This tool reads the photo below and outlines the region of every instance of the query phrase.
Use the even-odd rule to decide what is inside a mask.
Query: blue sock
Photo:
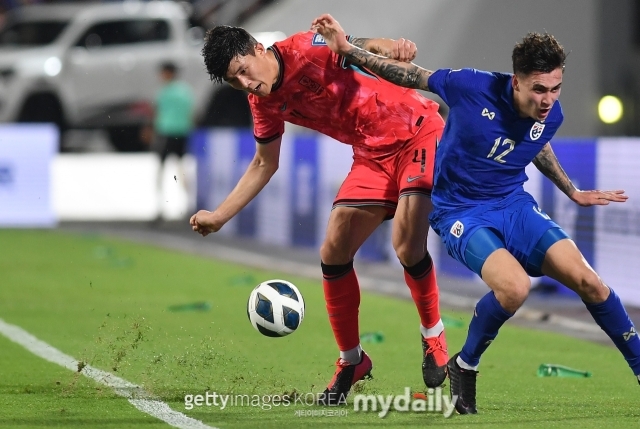
[[[460,354],[461,359],[470,366],[478,366],[480,357],[497,335],[500,328],[512,315],[505,310],[500,304],[496,298],[492,290],[484,296],[476,305],[473,317],[470,324],[466,341]]]
[[[585,303],[586,307],[593,317],[596,322],[611,339],[622,354],[635,375],[640,375],[640,340],[633,324],[630,319],[619,298],[610,287],[610,295],[604,302],[595,304]]]

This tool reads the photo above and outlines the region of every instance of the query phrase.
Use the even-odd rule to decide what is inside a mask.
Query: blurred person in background
[[[185,154],[189,136],[193,128],[194,120],[194,94],[189,84],[178,79],[178,68],[173,62],[166,62],[160,65],[160,79],[163,84],[156,97],[153,124],[153,138],[146,136],[145,140],[153,142],[153,147],[159,153],[163,164],[169,154],[174,154],[181,158]]]
[[[512,54],[513,74],[467,69],[441,69],[434,71],[374,55],[349,42],[339,23],[329,15],[323,15],[312,22],[312,28],[321,34],[334,52],[392,82],[405,87],[434,92],[443,99],[450,109],[446,127],[437,152],[436,173],[433,194],[434,209],[430,216],[431,225],[441,238],[449,254],[480,276],[492,290],[476,304],[464,347],[448,363],[451,393],[457,411],[462,414],[476,414],[476,381],[480,357],[496,337],[500,328],[524,302],[531,286],[530,276],[547,275],[575,291],[581,298],[594,319],[620,351],[640,383],[640,341],[635,328],[616,293],[608,287],[588,263],[569,236],[541,210],[531,195],[524,191],[523,184],[527,179],[525,169],[531,162],[573,201],[581,206],[607,205],[611,202],[626,202],[624,191],[578,191],[561,167],[549,142],[563,122],[563,114],[559,101],[566,56],[564,49],[551,34],[530,33],[514,47]]]
[[[195,98],[192,90],[188,83],[178,79],[178,68],[173,62],[165,62],[160,65],[159,74],[162,86],[156,96],[153,115],[153,126],[148,126],[143,128],[141,139],[151,145],[152,150],[159,154],[161,162],[159,185],[161,194],[163,194],[163,179],[166,174],[165,170],[167,157],[173,155],[178,158],[178,172],[174,175],[175,181],[181,184],[186,196],[187,189],[186,176],[181,170],[182,159],[186,152],[189,137],[194,125],[194,108]],[[161,197],[160,202],[165,200]]]
[[[203,54],[210,77],[217,82],[227,81],[233,88],[247,92],[254,122],[254,135],[257,143],[255,156],[233,191],[214,211],[199,210],[190,220],[193,230],[205,236],[218,231],[259,193],[278,169],[281,144],[285,121],[318,131],[353,147],[354,159],[351,170],[336,196],[320,252],[325,298],[329,319],[340,354],[334,375],[319,399],[325,405],[344,404],[352,385],[370,374],[373,364],[360,345],[358,320],[360,289],[352,259],[364,242],[384,220],[394,217],[392,243],[398,258],[404,267],[404,275],[420,317],[423,380],[430,389],[440,386],[446,378],[447,351],[443,325],[439,311],[439,295],[433,263],[426,246],[429,225],[422,221],[429,214],[435,149],[444,126],[437,104],[414,91],[403,89],[377,78],[365,70],[352,66],[328,49],[322,38],[310,31],[298,33],[268,48],[257,42],[247,31],[239,27],[219,26],[207,32]],[[407,40],[351,38],[352,42],[373,52],[403,61],[410,61],[416,56],[415,44]]]

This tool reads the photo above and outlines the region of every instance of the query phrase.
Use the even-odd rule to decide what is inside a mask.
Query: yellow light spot
[[[608,96],[603,96],[598,105],[598,111],[601,121],[607,124],[612,124],[618,122],[621,118],[623,114],[623,106],[621,100],[617,97],[608,95]]]

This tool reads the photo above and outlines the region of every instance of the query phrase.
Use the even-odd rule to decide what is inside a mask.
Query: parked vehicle
[[[201,119],[216,87],[209,82],[200,53],[204,32],[199,27],[190,27],[187,14],[180,4],[169,1],[139,2],[128,1],[117,3],[35,5],[14,10],[8,15],[6,25],[0,31],[0,122],[54,122],[63,131],[69,128],[102,128],[108,131],[113,145],[119,150],[126,151],[143,149],[139,139],[139,127],[151,118],[152,104],[159,86],[158,67],[162,62],[171,61],[179,66],[180,78],[191,84],[196,96],[196,117]]]

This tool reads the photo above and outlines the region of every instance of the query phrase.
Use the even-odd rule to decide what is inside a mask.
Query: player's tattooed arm
[[[428,79],[432,72],[410,63],[415,57],[417,49],[412,41],[401,38],[396,40],[386,39],[352,39],[348,41],[345,31],[335,19],[329,14],[324,14],[312,21],[312,30],[322,35],[329,48],[334,52],[344,57],[353,64],[365,67],[372,72],[389,81],[401,86],[418,89],[428,90]],[[383,45],[389,58],[377,55],[368,50],[381,52],[380,46],[375,47],[371,45]]]
[[[377,46],[373,46],[372,39],[368,38],[357,38],[353,37],[350,39],[350,43],[362,49],[368,50],[368,51],[382,55],[379,51]]]
[[[404,62],[410,62],[415,59],[418,51],[416,44],[410,40],[403,38],[396,39],[380,38],[352,38],[351,42],[353,45],[370,52],[388,58]]]
[[[560,164],[552,149],[551,144],[548,142],[533,160],[533,163],[539,171],[543,173],[548,178],[566,195],[571,198],[573,193],[578,190],[573,184]]]
[[[395,84],[400,86],[428,91],[428,78],[433,72],[413,64],[390,59],[369,52],[356,46],[351,42],[353,46],[348,51],[341,53],[347,60],[354,64],[362,66],[381,77]]]
[[[376,54],[389,58],[391,58],[393,54],[391,44],[393,41],[389,39],[381,39],[361,38],[357,38],[353,37],[349,42],[355,46],[370,52]]]
[[[607,205],[611,202],[624,202],[628,199],[623,190],[580,190],[576,188],[560,165],[549,143],[548,142],[533,160],[534,165],[564,193],[573,201],[579,205],[585,207],[596,205]]]

